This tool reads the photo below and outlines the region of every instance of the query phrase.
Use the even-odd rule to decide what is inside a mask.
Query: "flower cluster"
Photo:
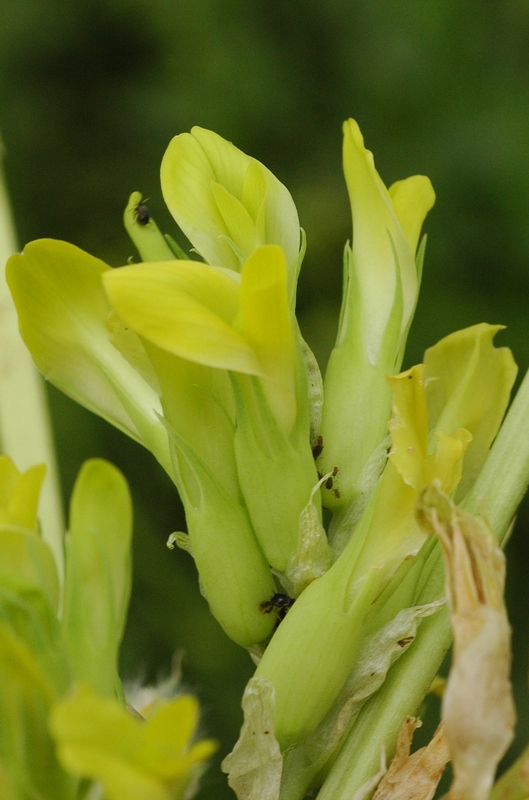
[[[101,460],[86,461],[75,484],[70,507],[69,531],[65,541],[65,580],[61,585],[53,554],[38,532],[37,507],[45,469],[43,464],[21,474],[7,456],[0,456],[0,670],[3,678],[0,693],[0,783],[3,799],[12,800],[30,796],[56,800],[78,800],[86,794],[82,777],[99,780],[109,800],[121,800],[124,796],[145,800],[179,800],[215,747],[210,740],[192,744],[197,722],[198,707],[195,698],[182,695],[153,706],[145,723],[135,719],[126,711],[117,670],[118,650],[124,627],[130,591],[130,544],[132,529],[131,501],[125,479],[115,467]]]
[[[341,756],[362,736],[361,718],[372,719],[374,693],[398,677],[397,663],[430,619],[443,617],[442,568],[437,536],[447,559],[447,573],[455,584],[465,568],[455,549],[489,553],[472,573],[475,580],[500,586],[490,592],[494,620],[504,619],[497,553],[491,531],[458,509],[472,497],[505,412],[517,370],[509,350],[492,345],[499,326],[482,324],[454,333],[426,351],[423,363],[399,374],[420,285],[425,245],[420,229],[435,199],[429,179],[419,174],[385,188],[354,119],[344,123],[344,171],[351,204],[353,236],[344,253],[344,291],[337,336],[324,382],[295,318],[296,285],[305,245],[294,202],[287,189],[262,165],[213,132],[198,128],[173,138],[161,163],[162,192],[170,211],[198,256],[191,258],[141,210],[141,194],[133,193],[125,211],[125,225],[143,260],[114,269],[72,245],[51,239],[33,242],[8,262],[7,277],[19,314],[20,332],[45,378],[151,450],[176,485],[185,507],[188,532],[174,537],[195,559],[202,589],[218,622],[234,641],[250,650],[258,665],[244,698],[245,720],[240,740],[223,764],[240,798],[302,798],[308,789],[321,787],[320,798],[334,797]],[[114,774],[97,755],[89,756],[90,732],[77,736],[74,713],[67,704],[54,713],[52,726],[64,761],[91,775]],[[142,764],[157,764],[169,774],[173,761],[156,756],[146,728],[142,740],[103,703],[93,714],[107,719],[109,732],[122,725],[123,758],[134,752]],[[481,626],[466,635],[465,646],[486,629],[482,653],[507,636],[505,625],[488,625],[488,611]],[[505,698],[509,680],[503,675],[501,699],[505,732],[492,756],[492,773],[509,740],[511,708]],[[453,798],[462,797],[476,777],[471,764],[454,758],[456,777]],[[424,694],[445,652],[444,636],[418,682]],[[457,749],[458,701],[446,701],[449,745]],[[209,745],[196,746],[177,765],[203,759]],[[455,677],[449,698],[461,698],[465,679]],[[92,698],[82,691],[70,702],[88,710]],[[362,784],[358,770],[343,796],[351,796]],[[454,630],[461,596],[451,591]],[[323,526],[322,505],[333,513],[328,531]],[[152,720],[153,729],[160,730],[171,710]],[[390,748],[397,738],[394,724],[387,735]],[[381,740],[370,742],[376,754]]]

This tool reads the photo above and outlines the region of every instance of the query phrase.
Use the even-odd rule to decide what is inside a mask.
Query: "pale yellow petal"
[[[261,369],[252,349],[241,335],[234,330],[232,323],[238,304],[239,287],[234,277],[224,271],[199,262],[184,261],[135,265],[106,273],[104,283],[108,296],[116,312],[136,333],[170,353],[204,365],[252,374],[261,374]]]
[[[396,182],[388,189],[394,209],[407,240],[413,253],[415,253],[418,245],[421,230],[425,217],[434,204],[435,200],[435,193],[428,177],[420,175],[416,175]]]

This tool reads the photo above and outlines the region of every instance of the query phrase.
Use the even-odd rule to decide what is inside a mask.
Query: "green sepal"
[[[173,254],[177,259],[182,260],[189,260],[189,256],[172,237],[168,234],[164,234],[164,237]]]
[[[142,261],[147,262],[156,261],[173,260],[174,256],[171,248],[151,216],[145,225],[138,222],[137,206],[142,202],[142,194],[134,191],[130,196],[124,212],[123,220],[126,231],[136,247],[140,255]]]
[[[130,551],[132,530],[132,506],[127,484],[121,473],[109,463],[98,458],[84,463],[75,484],[70,505],[70,527],[66,542],[66,565],[64,607],[61,625],[66,646],[76,680],[90,683],[101,694],[112,696],[119,690],[118,668],[118,651],[123,632],[130,593],[131,581]]]
[[[255,674],[270,681],[275,688],[275,734],[283,751],[306,738],[322,720],[344,685],[363,641],[362,620],[379,590],[380,576],[377,570],[372,570],[352,590],[350,585],[351,571],[343,557],[336,561],[324,576],[312,582],[296,601],[279,627],[264,653]]]
[[[313,489],[308,503],[301,513],[299,519],[298,540],[297,549],[292,556],[285,572],[280,579],[291,597],[298,597],[312,581],[324,575],[331,566],[334,560],[334,552],[328,541],[326,532],[321,522],[320,508],[313,503],[314,494],[319,493],[320,485],[329,476],[324,476]]]
[[[337,343],[331,354],[324,381],[324,402],[321,432],[323,443],[323,450],[318,460],[318,469],[323,474],[338,469],[331,490],[322,489],[322,504],[334,511],[345,509],[353,503],[363,508],[380,475],[372,467],[380,461],[376,455],[381,443],[387,436],[387,424],[391,411],[391,393],[385,379],[386,374],[392,374],[398,366],[396,362],[395,340],[398,335],[402,310],[402,289],[398,269],[393,306],[382,343],[379,362],[371,363],[364,345],[362,330],[362,311],[357,271],[350,265],[346,267],[349,301],[342,309],[342,318]],[[352,259],[352,252],[346,249],[345,261]]]

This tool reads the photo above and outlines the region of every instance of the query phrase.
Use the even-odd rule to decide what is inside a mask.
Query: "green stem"
[[[3,147],[0,139],[0,262],[2,266],[0,285],[0,433],[2,452],[10,456],[19,470],[23,471],[35,464],[44,462],[47,466],[47,475],[41,494],[38,517],[42,520],[43,535],[54,555],[62,585],[64,570],[63,537],[64,529],[61,499],[51,427],[43,383],[19,334],[15,308],[5,280],[3,265],[17,249],[15,232],[3,170]]]
[[[449,618],[448,609],[444,608],[432,617],[425,619],[420,626],[416,640],[405,654],[394,665],[382,687],[363,707],[328,776],[318,795],[318,800],[350,800],[357,789],[379,770],[380,749],[383,745],[389,760],[393,756],[398,732],[406,715],[415,715],[451,643],[452,634]],[[485,513],[498,542],[502,542],[529,483],[529,372],[525,377],[506,417],[477,481],[461,505],[470,514]],[[424,568],[431,569],[430,577],[425,588],[415,602],[419,604],[429,602],[443,594],[445,585],[444,569],[439,548],[435,547]]]
[[[491,450],[488,458],[477,480],[462,504],[463,509],[472,514],[483,512],[495,534],[498,541],[502,542],[529,484],[529,370],[525,376],[513,401]]]

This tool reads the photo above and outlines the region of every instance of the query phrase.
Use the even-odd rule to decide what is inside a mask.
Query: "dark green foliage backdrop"
[[[420,360],[424,349],[452,330],[482,321],[506,323],[500,342],[511,346],[523,372],[529,363],[529,7],[528,1],[432,0],[426,4],[404,0],[109,0],[2,0],[0,23],[0,122],[7,151],[6,165],[21,244],[44,235],[67,239],[117,266],[133,253],[121,227],[121,214],[130,191],[141,189],[163,230],[176,233],[159,193],[159,163],[170,137],[197,124],[213,129],[268,165],[291,190],[308,236],[308,250],[300,282],[299,309],[303,331],[324,364],[332,344],[340,295],[342,247],[351,232],[348,205],[341,169],[341,122],[350,115],[358,119],[385,183],[420,171],[431,177],[439,199],[426,224],[429,237],[422,297],[408,349],[407,365]],[[184,525],[176,494],[149,455],[59,395],[51,391],[65,492],[69,492],[77,469],[84,458],[101,454],[120,465],[132,485],[136,510],[134,595],[123,651],[123,672],[152,679],[167,670],[173,650],[184,651],[184,680],[204,700],[204,729],[222,739],[224,753],[235,738],[240,723],[239,698],[252,667],[246,655],[228,642],[208,614],[188,555],[164,548],[167,533]],[[529,614],[527,609],[528,511],[522,511],[510,548],[509,607],[515,630],[515,673],[520,712],[518,749],[529,736],[529,706],[526,689]],[[212,770],[201,796],[231,796]]]

